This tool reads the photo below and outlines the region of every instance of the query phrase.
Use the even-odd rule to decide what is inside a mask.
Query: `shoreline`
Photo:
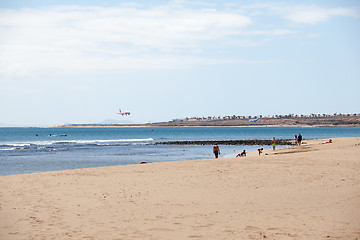
[[[264,151],[260,157],[257,152],[249,152],[246,157],[164,162],[58,171],[4,176],[0,176],[0,238],[5,239],[162,239],[349,239],[360,238],[360,163],[358,159],[360,152],[360,136],[347,138],[332,138],[333,144],[324,144],[329,139],[317,139],[307,140],[305,145]]]
[[[93,124],[80,124],[78,125],[65,125],[43,126],[0,126],[0,128],[46,128],[44,129],[51,128],[160,128],[167,127],[171,128],[184,127],[184,128],[199,127],[209,128],[214,127],[236,127],[243,128],[252,127],[256,128],[277,127],[290,127],[309,128],[313,128],[332,127],[330,128],[346,127],[353,128],[360,127],[360,124],[355,124],[333,125],[324,124],[312,125],[305,125],[307,124],[299,125],[284,124],[274,125],[154,125],[156,126],[145,124],[137,124],[129,125],[125,124],[123,125],[119,124],[117,125],[113,124],[109,125]]]
[[[205,128],[210,127],[245,127],[243,128],[250,127],[280,127],[278,128],[285,127],[291,127],[308,128],[335,127],[333,128],[342,127],[360,127],[360,124],[356,125],[357,124],[341,125],[326,125],[328,124],[320,125],[322,124],[316,125],[263,125],[240,125],[242,126],[236,125],[181,125],[177,126],[173,125],[161,125],[157,126],[157,125],[154,126],[145,124],[143,125],[139,124],[129,125],[102,125],[92,124],[90,125],[70,125],[72,126],[64,125],[59,126],[41,127],[38,128],[138,128],[142,127],[147,128],[151,128],[158,127],[156,128],[169,127],[205,127]]]

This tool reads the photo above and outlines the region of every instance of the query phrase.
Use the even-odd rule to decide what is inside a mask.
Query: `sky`
[[[99,123],[107,120],[136,123],[163,122],[178,118],[210,116],[254,115],[329,113],[360,113],[360,1],[352,0],[304,1],[181,1],[105,1],[89,0],[85,1],[53,0],[0,0],[0,126],[48,126],[66,124],[86,124]],[[130,116],[117,115],[119,109],[132,112]]]

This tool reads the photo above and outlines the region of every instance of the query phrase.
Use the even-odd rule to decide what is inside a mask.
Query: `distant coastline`
[[[170,121],[164,122],[137,124],[70,124],[58,126],[55,127],[219,127],[224,126],[228,127],[232,126],[237,127],[310,127],[360,127],[360,114],[346,114],[334,115],[314,114],[306,116],[290,115],[278,115],[270,117],[255,116],[255,117],[250,116],[246,117],[234,116],[206,118],[191,118],[177,119]]]

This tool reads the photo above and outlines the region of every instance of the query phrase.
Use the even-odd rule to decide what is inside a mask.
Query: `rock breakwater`
[[[154,144],[163,145],[212,145],[216,144],[221,145],[270,145],[272,144],[272,140],[198,140],[194,141],[175,141],[161,142],[157,142]],[[292,140],[284,139],[279,139],[281,140],[276,140],[276,144],[279,145],[294,145],[293,141]]]

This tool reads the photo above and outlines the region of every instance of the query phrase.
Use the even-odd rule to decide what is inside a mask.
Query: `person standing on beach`
[[[294,142],[295,145],[297,145],[297,135],[295,135]]]
[[[273,150],[275,150],[276,142],[275,136],[274,138],[273,136],[272,144]]]
[[[302,137],[302,136],[299,132],[297,140],[299,147],[301,145]]]
[[[218,145],[216,143],[213,147],[213,152],[215,156],[215,158],[218,158],[219,153],[220,155],[220,150]]]

